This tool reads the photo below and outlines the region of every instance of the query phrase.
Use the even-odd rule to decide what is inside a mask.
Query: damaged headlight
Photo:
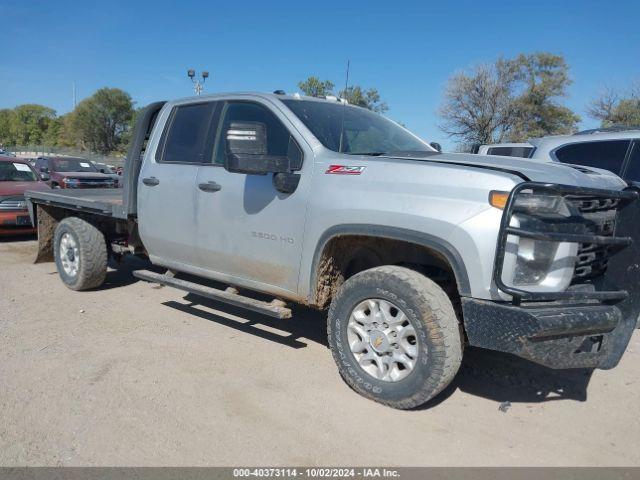
[[[504,284],[516,287],[526,287],[532,291],[561,291],[568,287],[573,276],[577,252],[577,244],[568,242],[560,242],[530,238],[525,235],[508,235],[502,277]],[[511,227],[538,232],[550,230],[552,224],[559,225],[558,221],[563,222],[573,214],[570,204],[560,195],[534,193],[530,191],[523,191],[518,194],[513,202],[513,213],[510,223]],[[508,198],[508,192],[491,192],[490,203],[497,208],[506,205],[506,200],[499,196],[503,194]]]
[[[532,215],[542,216],[547,215],[560,215],[568,218],[571,214],[568,204],[563,197],[555,195],[544,195],[528,193],[522,193],[516,196],[514,204],[514,211]]]
[[[550,271],[558,250],[559,243],[555,242],[534,240],[527,238],[520,238],[517,247],[517,254],[513,281],[516,286],[535,285],[540,284],[546,277]]]

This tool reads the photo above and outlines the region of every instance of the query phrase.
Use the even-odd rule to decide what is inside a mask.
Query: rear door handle
[[[200,183],[198,186],[199,189],[206,192],[216,192],[220,190],[221,190],[221,185],[213,181],[211,181],[204,183]]]
[[[143,178],[143,183],[148,186],[157,186],[160,182],[157,178],[153,177],[146,177],[148,178]]]

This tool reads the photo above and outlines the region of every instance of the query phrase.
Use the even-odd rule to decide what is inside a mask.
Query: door
[[[216,102],[186,104],[175,106],[170,113],[163,132],[155,151],[151,150],[143,163],[138,182],[138,206],[140,235],[153,262],[159,264],[178,268],[182,265],[196,265],[195,245],[197,220],[195,207],[196,193],[196,182],[199,166],[211,156],[214,134],[211,130],[211,124]]]
[[[270,285],[296,292],[297,288],[308,192],[311,161],[311,152],[308,146],[297,133],[292,137],[293,130],[285,116],[263,103],[243,101],[227,101],[222,107],[216,135],[213,160],[209,165],[201,166],[198,173],[198,190],[196,194],[198,261],[203,268],[215,273],[217,278],[241,285],[253,286]],[[223,167],[226,147],[226,131],[231,123],[245,121],[265,123],[267,133],[268,155],[287,155],[290,140],[294,142],[307,157],[306,166],[303,160],[300,184],[293,193],[285,194],[278,191],[273,184],[273,174],[261,175],[251,175],[227,172]]]

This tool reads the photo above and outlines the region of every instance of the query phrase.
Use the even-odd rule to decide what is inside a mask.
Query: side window
[[[605,169],[617,174],[621,174],[621,170],[630,142],[629,140],[615,140],[611,141],[583,142],[564,146],[558,149],[555,153],[558,160],[563,163],[574,164]]]
[[[267,139],[267,154],[280,156],[287,155],[289,143],[290,133],[278,118],[267,108],[257,103],[245,102],[228,102],[222,113],[222,119],[216,136],[217,140],[215,150],[214,163],[221,165],[224,163],[226,148],[226,137],[225,133],[232,122],[240,122],[244,121],[261,122],[266,125]]]
[[[635,141],[634,144],[632,153],[629,160],[628,166],[625,173],[625,180],[640,182],[640,141]]]
[[[162,146],[156,154],[156,160],[161,162],[198,163],[205,163],[211,155],[206,153],[211,150],[213,139],[210,133],[210,125],[215,102],[192,104],[176,107],[172,113],[163,136]]]
[[[47,160],[45,159],[37,159],[36,162],[36,168],[39,172],[43,168],[48,168]]]

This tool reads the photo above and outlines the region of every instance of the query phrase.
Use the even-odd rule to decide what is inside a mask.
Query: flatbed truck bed
[[[30,200],[35,200],[36,203],[62,207],[80,211],[88,212],[100,215],[122,219],[126,219],[126,213],[123,209],[123,189],[118,188],[114,189],[62,189],[47,191],[29,191],[25,192],[25,197]]]

